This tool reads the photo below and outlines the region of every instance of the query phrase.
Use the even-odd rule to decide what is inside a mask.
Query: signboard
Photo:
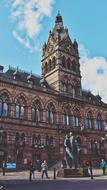
[[[4,168],[11,169],[16,169],[16,163],[6,163],[6,167]]]

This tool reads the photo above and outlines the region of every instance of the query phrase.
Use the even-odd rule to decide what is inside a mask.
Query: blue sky
[[[41,74],[41,52],[44,41],[47,41],[49,30],[53,28],[56,14],[60,11],[61,15],[63,16],[64,24],[69,30],[72,41],[76,38],[79,44],[79,48],[81,60],[80,59],[81,64],[82,84],[83,88],[90,90],[95,94],[99,93],[102,97],[104,101],[107,101],[107,89],[106,85],[107,77],[107,20],[107,0],[48,0],[1,0],[0,3],[0,65],[4,65],[5,71],[9,65],[14,67],[18,67],[23,70],[30,72],[31,70],[37,74]]]

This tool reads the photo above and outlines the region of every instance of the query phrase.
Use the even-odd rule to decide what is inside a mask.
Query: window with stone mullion
[[[32,141],[32,145],[35,147],[39,145],[39,139],[38,138],[34,133]]]
[[[101,119],[100,115],[98,115],[96,121],[96,128],[97,130],[101,130]]]
[[[1,97],[0,102],[0,116],[3,117],[7,117],[8,115],[8,106],[6,98],[3,100]]]
[[[16,105],[16,118],[23,119],[24,117],[24,106],[20,105]]]
[[[45,145],[48,146],[49,146],[50,142],[49,136],[47,134],[45,141]]]
[[[70,118],[68,113],[64,112],[63,114],[62,112],[62,120],[63,126],[69,126],[70,124]]]
[[[16,118],[20,119],[24,119],[25,117],[25,101],[23,97],[21,97],[17,100],[16,107]]]
[[[48,105],[48,107],[46,113],[47,121],[49,124],[53,124],[55,122],[54,119],[55,119],[54,115],[55,115],[53,106],[52,105]]]
[[[36,101],[33,106],[32,109],[32,117],[33,121],[39,122],[40,120],[40,103],[37,101]]]
[[[88,129],[92,129],[93,122],[92,118],[87,118],[87,127]]]
[[[73,119],[73,123],[75,128],[79,127],[79,119],[77,115],[74,115]]]
[[[97,130],[101,129],[101,124],[99,119],[97,119],[96,122],[96,129],[99,129]]]

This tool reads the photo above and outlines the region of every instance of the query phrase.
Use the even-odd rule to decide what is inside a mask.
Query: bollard
[[[54,173],[53,178],[55,181],[56,177],[56,168],[54,168]]]
[[[32,174],[30,170],[29,180],[31,183],[32,179]]]
[[[6,165],[6,161],[3,161],[2,166],[3,176],[5,176],[5,171]]]
[[[3,176],[5,176],[5,167],[3,167]]]

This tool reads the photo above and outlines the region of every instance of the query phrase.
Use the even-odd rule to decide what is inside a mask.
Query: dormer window
[[[28,75],[27,79],[29,84],[32,84],[33,86],[34,82],[34,79],[32,73],[29,75]]]
[[[16,80],[20,78],[20,73],[19,75],[18,67],[15,72],[13,74],[13,79]]]
[[[28,80],[28,83],[33,85],[33,81],[32,80]]]
[[[46,88],[47,86],[46,82],[44,78],[43,77],[40,81],[40,83],[41,87]]]

